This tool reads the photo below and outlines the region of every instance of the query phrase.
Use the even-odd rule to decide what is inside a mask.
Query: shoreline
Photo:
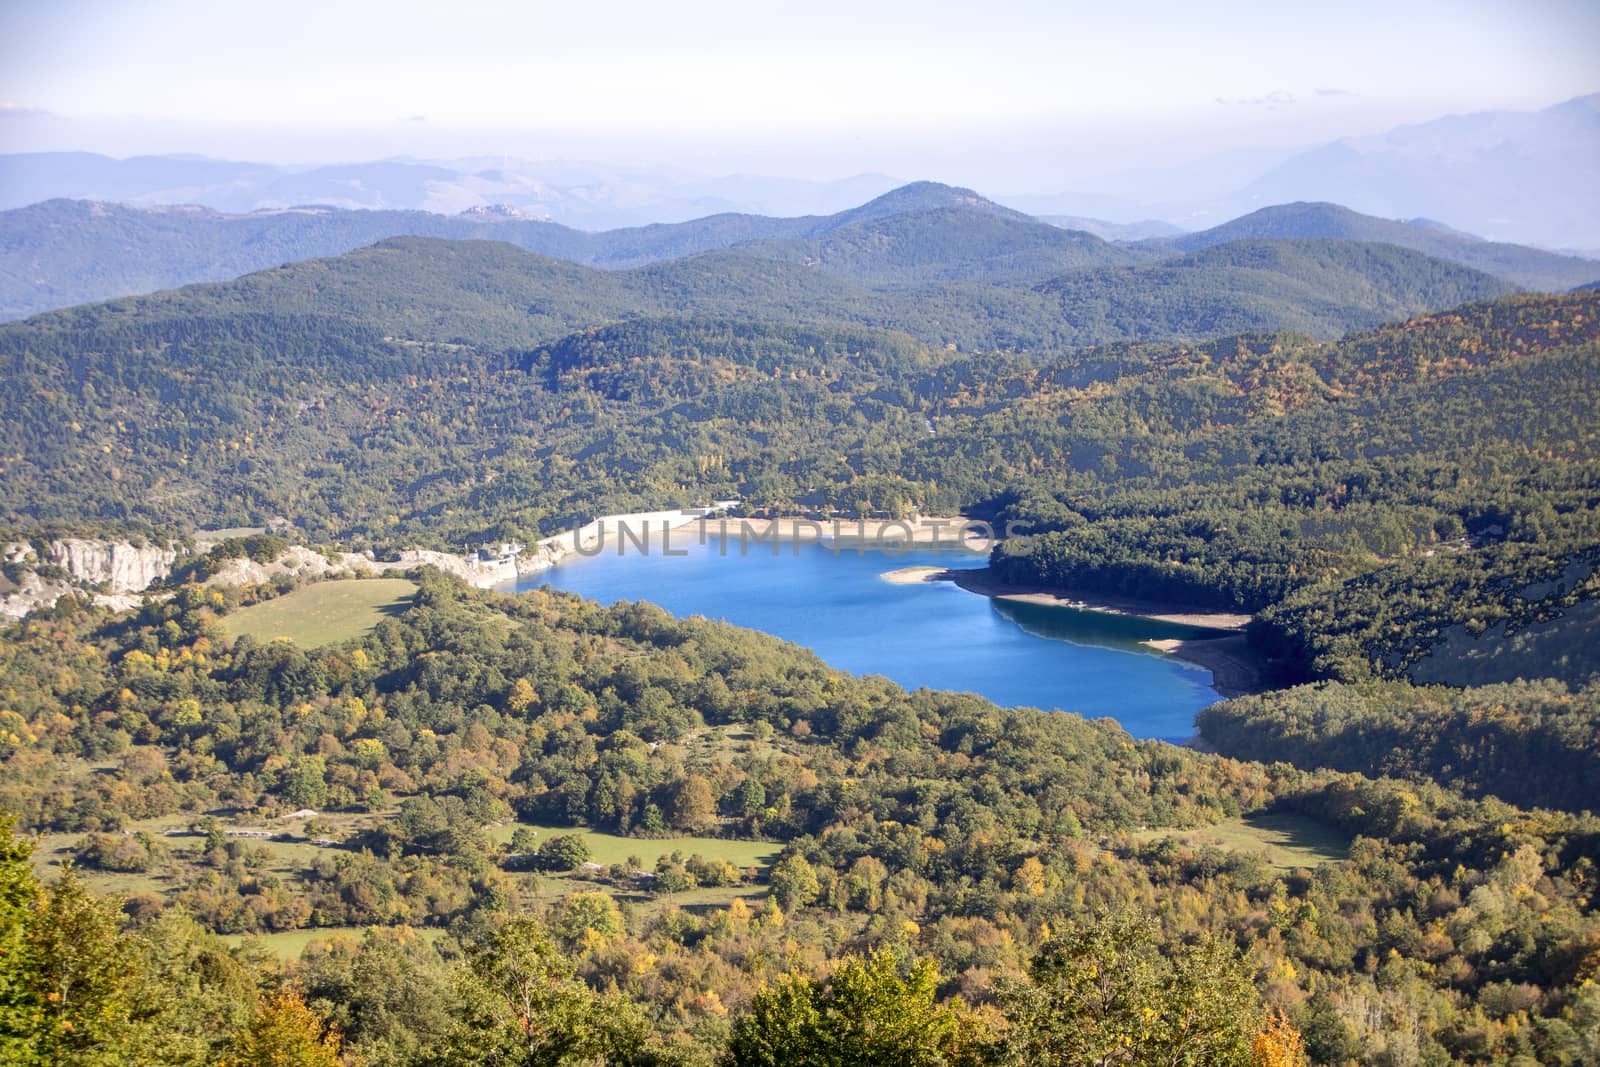
[[[883,572],[878,576],[881,580],[894,585],[908,585],[927,584],[943,580],[948,571],[942,568],[926,565],[917,565]]]
[[[1212,688],[1223,698],[1228,699],[1260,692],[1266,689],[1256,654],[1249,647],[1244,634],[1233,634],[1225,637],[1197,639],[1162,639],[1143,641],[1144,645],[1212,671]]]
[[[1210,671],[1212,678],[1211,686],[1223,700],[1266,690],[1260,659],[1250,647],[1243,631],[1252,616],[1236,613],[1198,612],[1171,605],[1004,582],[993,577],[986,568],[963,570],[947,570],[937,577],[919,580],[949,580],[966,591],[995,598],[1046,606],[1144,618],[1166,623],[1222,632],[1215,636],[1144,640],[1141,644]]]
[[[1055,589],[1029,584],[1008,583],[993,577],[986,566],[982,568],[947,571],[948,579],[969,592],[994,598],[1047,606],[1139,617],[1184,626],[1224,631],[1241,631],[1251,620],[1252,616],[1238,613],[1202,612],[1175,605]]]
[[[982,556],[992,544],[960,516],[909,519],[824,520],[793,516],[766,518],[705,517],[700,510],[677,509],[603,516],[577,529],[539,540],[528,551],[495,561],[481,561],[432,552],[407,551],[412,563],[449,561],[472,584],[484,587],[510,587],[524,576],[541,573],[574,557],[593,558],[614,544],[623,553],[635,535],[650,541],[690,528],[700,537],[741,537],[758,543],[789,542],[844,545],[930,547]],[[1138,618],[1216,632],[1210,636],[1144,640],[1141,644],[1211,672],[1211,686],[1222,700],[1265,690],[1261,665],[1242,632],[1252,616],[1238,613],[1196,611],[1179,605],[1000,581],[985,566],[944,568],[921,565],[885,571],[879,578],[890,584],[904,585],[948,581],[967,592],[995,599]],[[625,526],[632,532],[619,540],[619,528]]]

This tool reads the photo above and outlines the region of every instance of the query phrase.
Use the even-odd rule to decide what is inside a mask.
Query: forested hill
[[[1024,288],[1065,272],[1133,264],[1238,239],[1331,238],[1399,245],[1527,287],[1565,289],[1597,277],[1584,261],[1376,219],[1316,204],[1308,221],[1301,205],[1270,209],[1174,244],[1159,242],[1119,246],[1082,231],[1065,230],[990,202],[973,191],[921,181],[834,215],[787,218],[726,214],[680,223],[588,233],[502,209],[479,209],[451,217],[412,211],[351,211],[317,206],[230,216],[200,208],[135,208],[97,202],[56,200],[0,213],[0,318],[14,318],[82,302],[124,296],[196,282],[220,281],[291,262],[342,254],[390,237],[411,236],[499,241],[585,266],[622,270],[728,248],[807,267],[871,287],[915,288],[947,283]],[[1274,290],[1252,306],[1257,321],[1243,323],[1236,314],[1227,329],[1292,325],[1287,313],[1304,302],[1304,294]],[[989,291],[965,296],[962,314],[970,320],[984,310],[1009,317],[1031,315],[1026,299]],[[1112,336],[1106,329],[1041,330],[1032,326],[1022,336],[1084,344]],[[1380,321],[1378,304],[1361,303],[1369,318],[1359,319],[1342,299],[1335,300],[1332,332]],[[1215,281],[1181,297],[1203,312],[1226,304]],[[1201,329],[1169,311],[1161,335],[1203,336]],[[1406,313],[1452,304],[1442,292],[1426,303],[1405,305]],[[1157,336],[1123,324],[1120,336]]]
[[[496,240],[579,264],[621,269],[749,244],[779,258],[810,258],[825,269],[864,280],[915,281],[961,278],[983,281],[1035,280],[1072,267],[1130,262],[1136,257],[1088,234],[1067,232],[1002,207],[970,191],[923,181],[835,215],[783,218],[725,213],[691,221],[589,233],[505,209],[480,209],[449,217],[420,211],[355,211],[315,206],[233,216],[200,208],[140,208],[89,201],[53,200],[0,213],[0,318],[14,318],[70,305],[208,281],[220,281],[294,261],[337,255],[395,236]]]
[[[1241,240],[1156,264],[1072,272],[1040,286],[1067,320],[1108,336],[1150,340],[1172,337],[1196,340],[1250,330],[1293,330],[1328,339],[1349,330],[1407,317],[1423,309],[1435,309],[1504,294],[1512,287],[1486,274],[1391,245],[1328,240]]]
[[[5,953],[13,1040],[70,1062],[164,1063],[233,1062],[270,1027],[396,1067],[529,1062],[708,1067],[715,1063],[1033,1064],[1050,1034],[1076,1033],[1098,1061],[1186,1062],[1200,1046],[1207,1067],[1263,1067],[1297,1060],[1262,1054],[1268,1003],[1289,1013],[1315,1061],[1389,1063],[1391,1047],[1438,1064],[1512,1061],[1517,1054],[1577,1067],[1592,1049],[1600,928],[1591,891],[1600,833],[1596,816],[1521,810],[1433,786],[1238,762],[1128,737],[1112,724],[838,673],[794,645],[704,619],[677,620],[647,604],[602,606],[547,589],[519,596],[475,591],[423,570],[408,604],[367,633],[318,647],[233,636],[238,616],[317,590],[187,588],[131,614],[69,608],[10,627],[0,645],[0,798],[34,843],[0,819],[0,920],[26,950]],[[41,866],[75,858],[77,871],[41,888],[29,858]],[[254,1010],[259,988],[282,983],[303,993]],[[281,964],[265,948],[331,940]],[[232,953],[216,933],[275,936]],[[85,883],[119,891],[126,910],[86,892]],[[865,1033],[896,1055],[861,1059]],[[60,997],[60,975],[92,975]],[[1089,984],[1112,1003],[1084,1007]]]
[[[1368,216],[1336,204],[1298,202],[1267,207],[1204,231],[1143,241],[1130,246],[1141,252],[1192,252],[1235,241],[1265,238],[1334,239],[1391,244],[1478,269],[1529,289],[1560,292],[1600,278],[1600,261],[1559,254],[1525,246],[1487,240],[1419,220],[1401,221]]]
[[[547,534],[598,514],[736,496],[761,506],[899,513],[968,510],[1037,523],[1028,553],[995,561],[1013,579],[1263,613],[1255,639],[1293,677],[1411,674],[1421,680],[1513,678],[1554,647],[1562,675],[1579,682],[1598,666],[1572,639],[1594,582],[1570,583],[1555,599],[1523,596],[1596,545],[1598,293],[1503,298],[1324,344],[1296,334],[1244,335],[1198,345],[1118,345],[1042,359],[951,350],[927,337],[850,324],[755,323],[728,315],[737,306],[794,318],[863,291],[803,269],[724,252],[633,272],[600,273],[496,244],[401,238],[362,252],[183,291],[58,313],[0,329],[0,357],[13,387],[0,402],[0,514],[9,525],[234,526],[290,515],[313,539],[389,547]],[[1263,273],[1285,246],[1253,243],[1204,251],[1230,271]],[[1315,243],[1392,269],[1416,254],[1379,247]],[[638,310],[709,308],[693,318],[660,313],[594,329],[621,305]],[[937,314],[925,301],[914,326]]]
[[[1600,777],[1600,679],[1575,692],[1562,683],[1544,680],[1464,688],[1414,686],[1404,682],[1308,685],[1224,701],[1202,711],[1196,723],[1203,737],[1219,751],[1234,758],[1288,761],[1303,767],[1329,767],[1371,775],[1447,781],[1470,796],[1492,795],[1517,805],[1581,811],[1596,807],[1594,784]]]
[[[1202,339],[1225,331],[1298,328],[1324,338],[1423,311],[1506,293],[1508,286],[1480,273],[1393,248],[1331,242],[1264,242],[1234,251],[1224,246],[1175,263],[1077,271],[1040,286],[932,283],[910,288],[875,289],[810,264],[763,257],[756,250],[713,252],[626,271],[599,271],[520,250],[503,243],[399,237],[337,257],[298,263],[219,283],[55,312],[7,329],[7,337],[115,328],[153,329],[170,322],[187,331],[238,315],[335,317],[403,340],[501,346],[535,343],[600,322],[642,315],[695,314],[779,322],[842,323],[902,330],[928,343],[973,351],[1001,349],[1046,354],[1114,340]],[[1071,241],[1073,236],[1044,227],[1054,241]]]

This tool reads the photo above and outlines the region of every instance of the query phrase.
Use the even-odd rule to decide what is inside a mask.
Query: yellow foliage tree
[[[231,1067],[337,1067],[341,1064],[340,1035],[306,1004],[298,992],[291,989],[263,1001],[252,1024],[236,1039],[234,1054],[226,1060]]]
[[[1302,1067],[1309,1062],[1304,1049],[1302,1037],[1281,1009],[1273,1007],[1263,1028],[1254,1039],[1252,1049],[1257,1067]]]
[[[508,706],[513,713],[522,713],[530,707],[540,703],[540,699],[536,691],[527,678],[523,677],[518,679],[513,685],[508,698]]]

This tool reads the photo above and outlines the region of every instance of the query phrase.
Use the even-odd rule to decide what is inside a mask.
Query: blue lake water
[[[771,545],[751,545],[741,554],[738,540],[709,537],[703,546],[689,529],[672,534],[671,548],[684,556],[663,556],[659,539],[647,556],[631,545],[620,558],[611,547],[592,559],[574,556],[553,569],[518,581],[519,590],[549,585],[609,604],[621,600],[650,600],[677,616],[701,615],[760,630],[810,648],[832,666],[860,674],[879,673],[907,688],[924,687],[975,692],[1001,705],[1042,707],[1116,718],[1133,736],[1179,740],[1191,736],[1194,713],[1217,699],[1208,671],[1140,645],[1142,639],[1191,636],[1194,630],[1150,620],[996,600],[965,591],[949,582],[891,584],[881,574],[911,566],[982,567],[983,557],[957,551],[837,551],[821,544],[783,544],[775,557]]]

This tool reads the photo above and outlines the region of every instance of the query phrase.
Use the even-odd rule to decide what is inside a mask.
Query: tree
[[[507,706],[513,713],[520,714],[524,713],[531,707],[537,705],[540,701],[538,694],[529,680],[524,677],[516,680],[507,698]]]
[[[1158,952],[1154,922],[1124,912],[1050,939],[1030,963],[1027,982],[1006,988],[1001,1002],[1014,1027],[1004,1043],[1005,1062],[1019,1065],[1140,1064],[1151,1063],[1246,1067],[1253,1062],[1252,1043],[1258,1031],[1259,1005],[1249,976],[1232,946],[1211,938],[1180,949],[1170,961]]]
[[[117,1064],[136,1060],[145,1022],[154,1005],[141,1002],[143,976],[128,936],[120,932],[120,917],[113,904],[90,894],[70,867],[54,885],[43,891],[26,923],[25,945],[19,961],[23,973],[13,975],[27,985],[33,1006],[30,1040],[38,1063]]]
[[[299,992],[291,988],[262,1000],[254,1019],[238,1038],[229,1062],[244,1067],[337,1067],[341,1064],[340,1037],[314,1010],[307,1006]]]
[[[739,814],[745,817],[750,818],[760,815],[766,807],[766,791],[760,781],[754,777],[746,777],[738,788],[736,803]]]
[[[1303,1067],[1308,1062],[1301,1036],[1281,1009],[1273,1008],[1269,1014],[1266,1023],[1251,1045],[1256,1067]]]
[[[561,871],[573,870],[590,860],[591,851],[581,834],[564,834],[553,836],[542,844],[537,853],[541,865],[550,870]]]
[[[820,886],[815,870],[805,857],[797,853],[780,860],[773,868],[768,879],[773,899],[786,913],[810,903],[816,899],[820,891]]]
[[[14,816],[0,812],[0,1062],[18,1062],[29,1047],[33,1027],[32,1018],[35,1009],[33,977],[27,951],[30,920],[39,896],[40,888],[30,862],[33,845],[31,840],[13,835]]]
[[[170,1067],[209,1064],[224,1060],[234,1037],[249,1025],[257,1008],[257,975],[251,972],[220,937],[206,930],[181,907],[168,907],[137,932],[135,943],[145,984],[142,1002],[147,1008],[152,1002],[160,1008],[152,1021],[146,1045],[150,1058],[158,1057]]]
[[[826,983],[791,974],[757,993],[748,1012],[735,1021],[723,1063],[728,1067],[867,1067],[886,1063],[901,1067],[933,1067],[980,1062],[972,1017],[958,1004],[949,1007],[935,1002],[939,971],[930,959],[905,960],[895,949],[886,946],[867,958],[845,957]]]
[[[574,965],[539,921],[524,917],[512,919],[470,949],[468,964],[459,978],[462,1002],[456,1028],[430,1061],[441,1065],[471,1062],[536,1067],[599,1062],[621,1064],[635,1061],[645,1044],[646,1028],[631,1005],[617,997],[596,994],[575,976]]]
[[[292,804],[302,808],[320,808],[326,803],[327,794],[325,759],[319,756],[310,756],[295,761],[286,775],[283,788],[285,798]]]
[[[556,928],[564,945],[571,949],[584,949],[593,944],[602,945],[624,933],[623,916],[612,895],[599,891],[572,894],[559,904]]]
[[[710,783],[702,776],[690,774],[676,784],[671,795],[668,813],[671,824],[676,828],[690,832],[705,831],[716,824],[716,802]]]
[[[428,940],[410,927],[380,928],[370,928],[358,946],[342,938],[303,954],[296,971],[308,1002],[330,1019],[342,1034],[347,1046],[356,1050],[362,1063],[411,1063],[419,1060],[423,1051],[442,1042],[452,1030],[456,997],[452,972]]]

